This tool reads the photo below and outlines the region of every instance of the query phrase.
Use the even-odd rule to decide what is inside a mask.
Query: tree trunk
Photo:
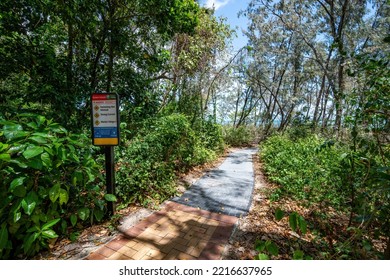
[[[320,116],[320,106],[321,102],[323,99],[323,95],[325,91],[326,74],[325,76],[325,73],[322,77],[321,87],[320,88],[319,93],[317,97],[314,114],[313,116],[312,125],[312,130],[315,131],[317,127]]]
[[[72,92],[73,82],[73,59],[74,55],[73,54],[74,42],[74,38],[73,23],[69,23],[68,26],[68,45],[67,60],[66,77],[67,85],[66,83],[67,91],[71,93]]]

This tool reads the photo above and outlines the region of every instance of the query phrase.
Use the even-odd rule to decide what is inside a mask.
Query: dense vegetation
[[[153,206],[175,195],[176,189],[174,184],[177,174],[213,159],[224,150],[221,126],[210,116],[203,92],[211,91],[210,74],[216,56],[224,49],[231,32],[228,26],[214,16],[212,10],[201,8],[194,0],[138,1],[47,1],[27,0],[23,1],[1,1],[0,9],[0,194],[4,198],[0,203],[0,259],[29,258],[52,243],[60,236],[67,236],[73,241],[84,227],[107,219],[107,201],[116,202],[117,207],[125,207],[132,203]],[[102,148],[91,146],[90,131],[90,95],[94,92],[116,92],[120,96],[121,144],[115,149],[116,171],[116,195],[105,194],[104,158]]]
[[[249,19],[249,25],[246,33],[249,39],[248,47],[236,55],[234,66],[236,79],[245,82],[236,85],[236,93],[226,96],[227,103],[223,108],[231,113],[231,122],[236,127],[253,125],[258,128],[260,140],[267,139],[260,147],[260,155],[269,178],[281,187],[271,196],[276,200],[287,196],[292,197],[308,208],[318,204],[322,207],[331,207],[347,218],[335,243],[328,242],[323,250],[332,258],[390,258],[389,214],[390,180],[389,166],[390,96],[390,55],[389,20],[390,4],[388,0],[379,1],[291,0],[286,1],[252,0],[242,14]],[[316,221],[331,227],[332,216],[323,209]],[[372,245],[378,239],[384,246],[377,253]],[[331,235],[331,230],[325,230],[318,235]],[[263,242],[259,247],[260,251],[268,246]]]
[[[346,259],[372,259],[385,257],[381,247],[375,247],[374,243],[383,243],[388,234],[390,209],[388,198],[388,178],[379,154],[367,153],[364,148],[359,148],[356,152],[352,152],[348,144],[327,138],[309,135],[299,138],[290,134],[272,136],[261,145],[261,158],[264,163],[266,173],[270,181],[276,183],[280,186],[270,196],[274,202],[286,197],[292,198],[309,210],[302,219],[313,235],[318,236],[318,241],[312,241],[318,250],[315,254],[311,252],[303,252],[306,257],[325,259],[329,258]],[[289,212],[283,207],[274,213],[279,216],[278,211]],[[328,242],[318,242],[323,238]]]

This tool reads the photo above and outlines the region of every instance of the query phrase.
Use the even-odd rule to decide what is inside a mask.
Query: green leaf
[[[32,122],[28,122],[30,123],[26,123],[28,124],[26,125],[34,130],[37,130],[38,129],[38,125],[37,127],[36,123]]]
[[[258,261],[259,260],[269,260],[269,259],[268,255],[261,253],[257,256]]]
[[[44,116],[40,115],[38,115],[36,119],[36,120],[38,127],[40,126],[45,122],[46,118]]]
[[[42,161],[40,158],[35,158],[31,159],[27,162],[28,166],[34,169],[38,170],[42,170],[43,166]]]
[[[46,230],[50,228],[56,224],[62,219],[58,218],[56,219],[54,219],[46,223],[42,226],[42,231],[45,230]]]
[[[277,221],[280,221],[284,216],[284,212],[279,208],[277,208],[275,212],[275,217]]]
[[[19,177],[15,179],[11,182],[9,190],[10,190],[12,193],[14,189],[18,186],[23,185],[26,178],[27,177]]]
[[[58,149],[58,155],[61,160],[64,161],[67,159],[67,153],[64,147],[60,146]]]
[[[36,224],[40,224],[41,218],[40,220],[41,216],[42,215],[36,214],[34,214],[30,216],[31,221],[32,221]]]
[[[263,252],[261,251],[265,250],[266,246],[266,242],[257,240],[256,242],[255,249],[259,252]]]
[[[58,236],[55,231],[48,229],[50,230],[46,230],[42,231],[42,235],[44,238],[53,239],[53,238],[57,238]]]
[[[12,159],[11,158],[10,154],[0,154],[0,161],[8,162]]]
[[[84,208],[79,209],[78,211],[78,215],[80,219],[84,221],[87,220],[90,214],[90,210],[89,209],[84,207]]]
[[[38,237],[41,234],[36,232],[32,234],[26,238],[23,244],[24,249],[24,253],[27,254],[30,250],[33,243]]]
[[[60,205],[65,204],[67,203],[69,199],[69,195],[67,191],[64,189],[60,188],[59,193],[59,201]]]
[[[57,132],[66,133],[67,131],[66,129],[61,126],[57,123],[47,123],[49,124],[48,126],[52,131]]]
[[[55,184],[51,189],[50,187],[49,193],[49,197],[52,203],[53,203],[59,198],[60,194],[60,184],[59,183]]]
[[[22,159],[23,161],[23,158],[19,158],[15,159],[11,159],[10,162],[11,163],[18,165],[19,167],[24,169],[28,167],[28,165],[24,162],[19,159]]]
[[[20,197],[24,197],[26,194],[26,189],[24,185],[24,180],[25,182],[26,177],[20,177],[13,180],[10,185],[9,191],[15,195],[16,196]]]
[[[83,172],[79,170],[76,170],[72,175],[72,183],[73,185],[77,185],[79,182],[79,184],[83,184],[84,176],[83,177]]]
[[[23,199],[21,204],[23,209],[24,210],[26,214],[30,216],[34,210],[37,203],[33,196],[30,195]]]
[[[46,133],[38,132],[36,132],[32,134],[32,136],[36,136],[41,138],[48,139],[54,138],[55,137],[51,135]]]
[[[116,196],[112,194],[105,194],[104,197],[107,201],[112,202],[116,202],[117,200]]]
[[[43,153],[44,150],[43,147],[31,145],[30,146],[26,148],[27,149],[23,152],[23,156],[27,159],[29,159],[39,155]]]
[[[10,145],[6,144],[0,142],[0,152],[6,150],[9,146]]]
[[[71,233],[69,237],[72,242],[74,242],[78,239],[79,235],[79,233],[78,232],[74,232],[72,233]]]
[[[8,140],[14,140],[26,137],[30,134],[29,133],[25,131],[13,130],[4,130],[4,137]]]
[[[18,212],[14,212],[13,222],[16,223],[20,220],[21,216],[22,215],[20,211],[16,211]]]
[[[298,222],[299,228],[302,233],[302,234],[306,234],[307,230],[307,223],[303,217],[299,215],[298,218]]]
[[[31,227],[25,232],[29,233],[34,232],[39,232],[40,230],[40,228],[36,225],[35,225]]]
[[[103,218],[104,216],[104,212],[101,210],[97,208],[95,208],[93,212],[94,212],[94,217],[95,215],[96,220],[100,222]]]
[[[303,260],[304,254],[304,252],[300,250],[295,250],[293,255],[293,259],[296,260]]]
[[[46,151],[49,155],[54,156],[54,152],[53,149],[48,147],[44,147],[45,153]]]
[[[271,255],[276,256],[279,254],[277,245],[271,241],[267,241],[266,246],[267,251],[271,254]]]
[[[80,161],[79,157],[73,152],[71,151],[70,155],[69,153],[69,158],[73,160],[72,161],[79,163]]]
[[[78,220],[77,215],[73,214],[70,216],[70,220],[73,227],[77,224],[77,218]]]
[[[0,250],[5,249],[7,245],[8,241],[8,231],[6,225],[6,223],[3,223],[0,231]]]
[[[47,152],[45,152],[41,154],[41,158],[43,166],[48,167],[48,168],[52,166],[52,162],[50,156]]]
[[[47,141],[44,137],[38,136],[33,136],[28,138],[30,139],[28,140],[32,140],[32,141],[37,143],[38,144],[46,144],[47,142]]]
[[[297,213],[294,212],[290,214],[289,217],[289,223],[290,227],[294,230],[292,231],[296,231],[297,227]]]
[[[9,148],[8,153],[10,153],[12,155],[17,154],[22,151],[24,151],[27,146],[26,144],[15,143]]]

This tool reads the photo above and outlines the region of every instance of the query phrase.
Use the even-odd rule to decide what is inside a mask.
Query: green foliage
[[[293,212],[289,214],[289,224],[292,230],[296,232],[299,232],[304,235],[307,231],[307,224],[304,218],[296,212]],[[278,222],[279,221],[285,216],[285,213],[279,208],[277,208],[275,212],[275,218]]]
[[[170,115],[147,121],[134,138],[129,141],[122,147],[118,147],[116,154],[118,168],[116,177],[117,181],[116,189],[118,197],[125,203],[138,202],[145,204],[163,201],[175,194],[175,189],[174,180],[178,171],[185,171],[193,166],[201,164],[215,158],[216,154],[220,149],[219,143],[220,139],[214,139],[213,134],[218,136],[219,132],[212,129],[218,129],[218,126],[209,125],[205,127],[205,131],[200,138],[191,127],[190,123],[184,115],[176,114]]]
[[[166,45],[180,33],[192,34],[199,23],[200,6],[195,0],[104,1],[93,0],[87,1],[48,1],[28,0],[22,1],[2,0],[0,5],[0,107],[2,112],[8,113],[28,108],[39,114],[44,114],[67,128],[74,130],[89,125],[87,116],[89,109],[85,103],[91,93],[97,90],[119,92],[134,117],[143,118],[156,112],[161,97],[155,77],[170,70],[171,53],[166,49]]]
[[[389,214],[389,178],[386,163],[388,156],[388,150],[380,148],[374,138],[369,134],[365,134],[356,127],[351,130],[351,140],[346,144],[313,136],[300,137],[291,139],[291,134],[283,135],[274,135],[262,144],[260,154],[265,164],[265,168],[270,180],[281,186],[270,197],[276,200],[283,196],[293,197],[306,206],[316,205],[322,208],[332,207],[344,215],[349,217],[349,221],[344,226],[352,230],[344,233],[336,243],[330,245],[337,248],[336,254],[341,258],[366,258],[378,255],[370,246],[366,246],[373,238],[384,237],[388,235],[389,224],[388,220]],[[295,213],[290,213],[289,218],[290,227],[295,231],[306,232],[307,224],[305,220]],[[320,213],[321,225],[329,218],[327,213]],[[279,220],[284,216],[283,211],[277,208],[275,215]],[[329,234],[328,230],[322,228],[319,232]],[[349,235],[349,239],[344,238]]]
[[[211,120],[207,120],[200,122],[200,124],[195,125],[194,130],[197,134],[199,138],[200,143],[207,149],[219,153],[223,152],[225,147],[225,142],[223,138],[223,129],[221,125],[217,124]]]
[[[327,144],[332,143],[315,136],[292,140],[287,136],[279,135],[275,135],[266,140],[261,147],[260,155],[265,164],[265,168],[270,180],[281,185],[281,189],[273,197],[278,198],[281,194],[285,195],[289,194],[298,199],[304,199],[311,203],[326,202],[335,207],[342,205],[346,202],[346,198],[341,195],[346,192],[341,186],[342,178],[338,175],[340,170],[339,162],[341,154],[344,150],[340,147]]]
[[[225,126],[224,129],[224,139],[225,143],[231,146],[236,147],[240,147],[247,146],[253,144],[255,138],[254,136],[254,132],[252,128],[247,126],[241,126],[237,127],[229,126]]]
[[[340,166],[343,172],[339,174],[349,199],[349,219],[347,227],[352,241],[339,243],[337,247],[339,255],[347,259],[350,255],[365,258],[370,255],[378,255],[373,249],[371,238],[380,236],[387,239],[387,247],[381,257],[390,259],[390,206],[389,202],[390,192],[389,160],[390,154],[388,136],[390,125],[389,119],[390,99],[389,91],[390,87],[389,71],[390,54],[387,48],[379,49],[371,53],[362,53],[358,55],[353,55],[352,63],[348,71],[349,76],[355,78],[357,82],[356,86],[350,93],[348,102],[354,107],[346,117],[345,124],[349,127],[348,148],[340,157]]]
[[[172,37],[175,33],[193,33],[195,29],[199,23],[199,16],[200,8],[197,2],[193,0],[175,0],[172,5],[172,1],[159,1],[155,7],[159,7],[161,10],[161,16],[157,17],[158,20],[163,21],[158,25],[162,27],[160,31],[161,33],[166,32]],[[146,9],[150,9],[150,5],[145,5]],[[169,9],[168,11],[164,9]],[[166,28],[167,26],[170,28]],[[163,28],[165,27],[165,31]]]
[[[279,247],[271,240],[267,240],[265,241],[261,240],[257,240],[255,244],[255,250],[260,253],[254,258],[257,260],[268,260],[272,257],[277,257],[279,254]],[[304,218],[296,212],[291,212],[288,217],[290,227],[294,232],[299,232],[303,235],[305,235],[307,231],[307,224]],[[300,250],[293,250],[292,259],[296,260],[311,259],[311,257],[304,254],[304,252]],[[278,207],[275,212],[275,219],[278,221],[282,220],[285,216],[285,213]],[[300,243],[296,242],[298,244]]]
[[[77,226],[78,218],[84,221],[101,220],[105,210],[105,203],[100,187],[95,185],[100,173],[89,146],[89,140],[85,135],[72,134],[62,127],[40,115],[28,114],[20,114],[13,120],[0,119],[0,195],[4,198],[0,202],[0,258],[14,258],[22,256],[31,256],[43,248],[47,248],[49,240],[59,237],[58,234],[68,234],[68,228]],[[78,213],[78,217],[74,214]]]

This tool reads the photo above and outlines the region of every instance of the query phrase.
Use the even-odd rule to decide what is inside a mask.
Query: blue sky
[[[247,24],[247,20],[244,16],[238,17],[239,11],[246,9],[250,1],[251,0],[199,0],[200,4],[209,7],[215,7],[216,11],[215,13],[217,17],[223,17],[227,19],[227,23],[231,25],[232,28],[238,27],[237,34],[238,38],[235,38],[233,42],[234,48],[236,50],[246,45],[247,41],[246,37],[242,33],[241,29],[246,29]]]

